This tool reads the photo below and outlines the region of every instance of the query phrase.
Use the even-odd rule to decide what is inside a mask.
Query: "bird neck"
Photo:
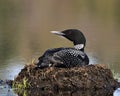
[[[78,50],[80,50],[84,52],[84,49],[85,45],[83,44],[76,44],[78,45],[74,45],[74,48]]]

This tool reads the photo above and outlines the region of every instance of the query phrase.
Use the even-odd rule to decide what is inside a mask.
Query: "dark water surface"
[[[99,0],[101,1],[95,0],[1,0],[0,3],[0,79],[14,79],[14,78],[24,66],[27,63],[31,62],[33,58],[38,58],[46,49],[51,48],[66,46],[72,46],[71,42],[65,39],[60,38],[49,33],[50,31],[55,30],[62,30],[72,28],[80,29],[85,35],[87,39],[86,53],[88,54],[90,59],[90,63],[95,64],[100,63],[107,64],[111,69],[120,74],[120,10],[119,12],[120,6],[120,1],[118,0]]]

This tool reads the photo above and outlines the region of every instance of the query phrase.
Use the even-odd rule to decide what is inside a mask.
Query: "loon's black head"
[[[60,32],[61,31],[50,31],[53,33],[57,35],[63,36],[64,37],[68,39],[73,42],[75,47],[82,47],[81,48],[81,50],[84,51],[84,48],[86,43],[86,39],[82,32],[80,30],[74,29],[69,29],[65,30]],[[79,45],[80,45],[81,46],[79,46]]]

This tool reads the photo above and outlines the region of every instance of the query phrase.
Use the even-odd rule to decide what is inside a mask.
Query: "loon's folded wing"
[[[56,52],[60,51],[60,50],[65,49],[61,47],[61,48],[48,49],[47,51],[45,51],[45,53],[41,57],[38,58],[39,62],[37,64],[38,67],[41,67],[42,65],[45,65],[45,66],[50,66],[48,65],[50,63],[50,58],[53,56],[53,54],[55,54]],[[41,65],[41,64],[43,64]]]
[[[89,61],[88,56],[83,52],[82,51],[71,48],[68,48],[61,50],[57,52],[53,55],[53,60],[55,65],[53,66],[60,67],[62,66],[67,67],[75,67],[79,66],[88,65]],[[56,63],[56,62],[60,62],[61,63]]]

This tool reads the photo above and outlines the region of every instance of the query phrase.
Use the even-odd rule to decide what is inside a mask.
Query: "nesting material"
[[[103,64],[90,65],[82,67],[66,68],[59,68],[51,67],[43,69],[36,68],[36,65],[30,64],[32,65],[26,65],[21,71],[15,79],[14,81],[14,85],[19,83],[23,83],[23,79],[26,79],[27,83],[27,87],[25,88],[39,88],[43,90],[57,90],[55,91],[62,90],[70,90],[87,89],[94,89],[92,90],[101,89],[106,89],[111,90],[109,89],[114,89],[120,85],[113,77],[111,70],[105,65]]]

